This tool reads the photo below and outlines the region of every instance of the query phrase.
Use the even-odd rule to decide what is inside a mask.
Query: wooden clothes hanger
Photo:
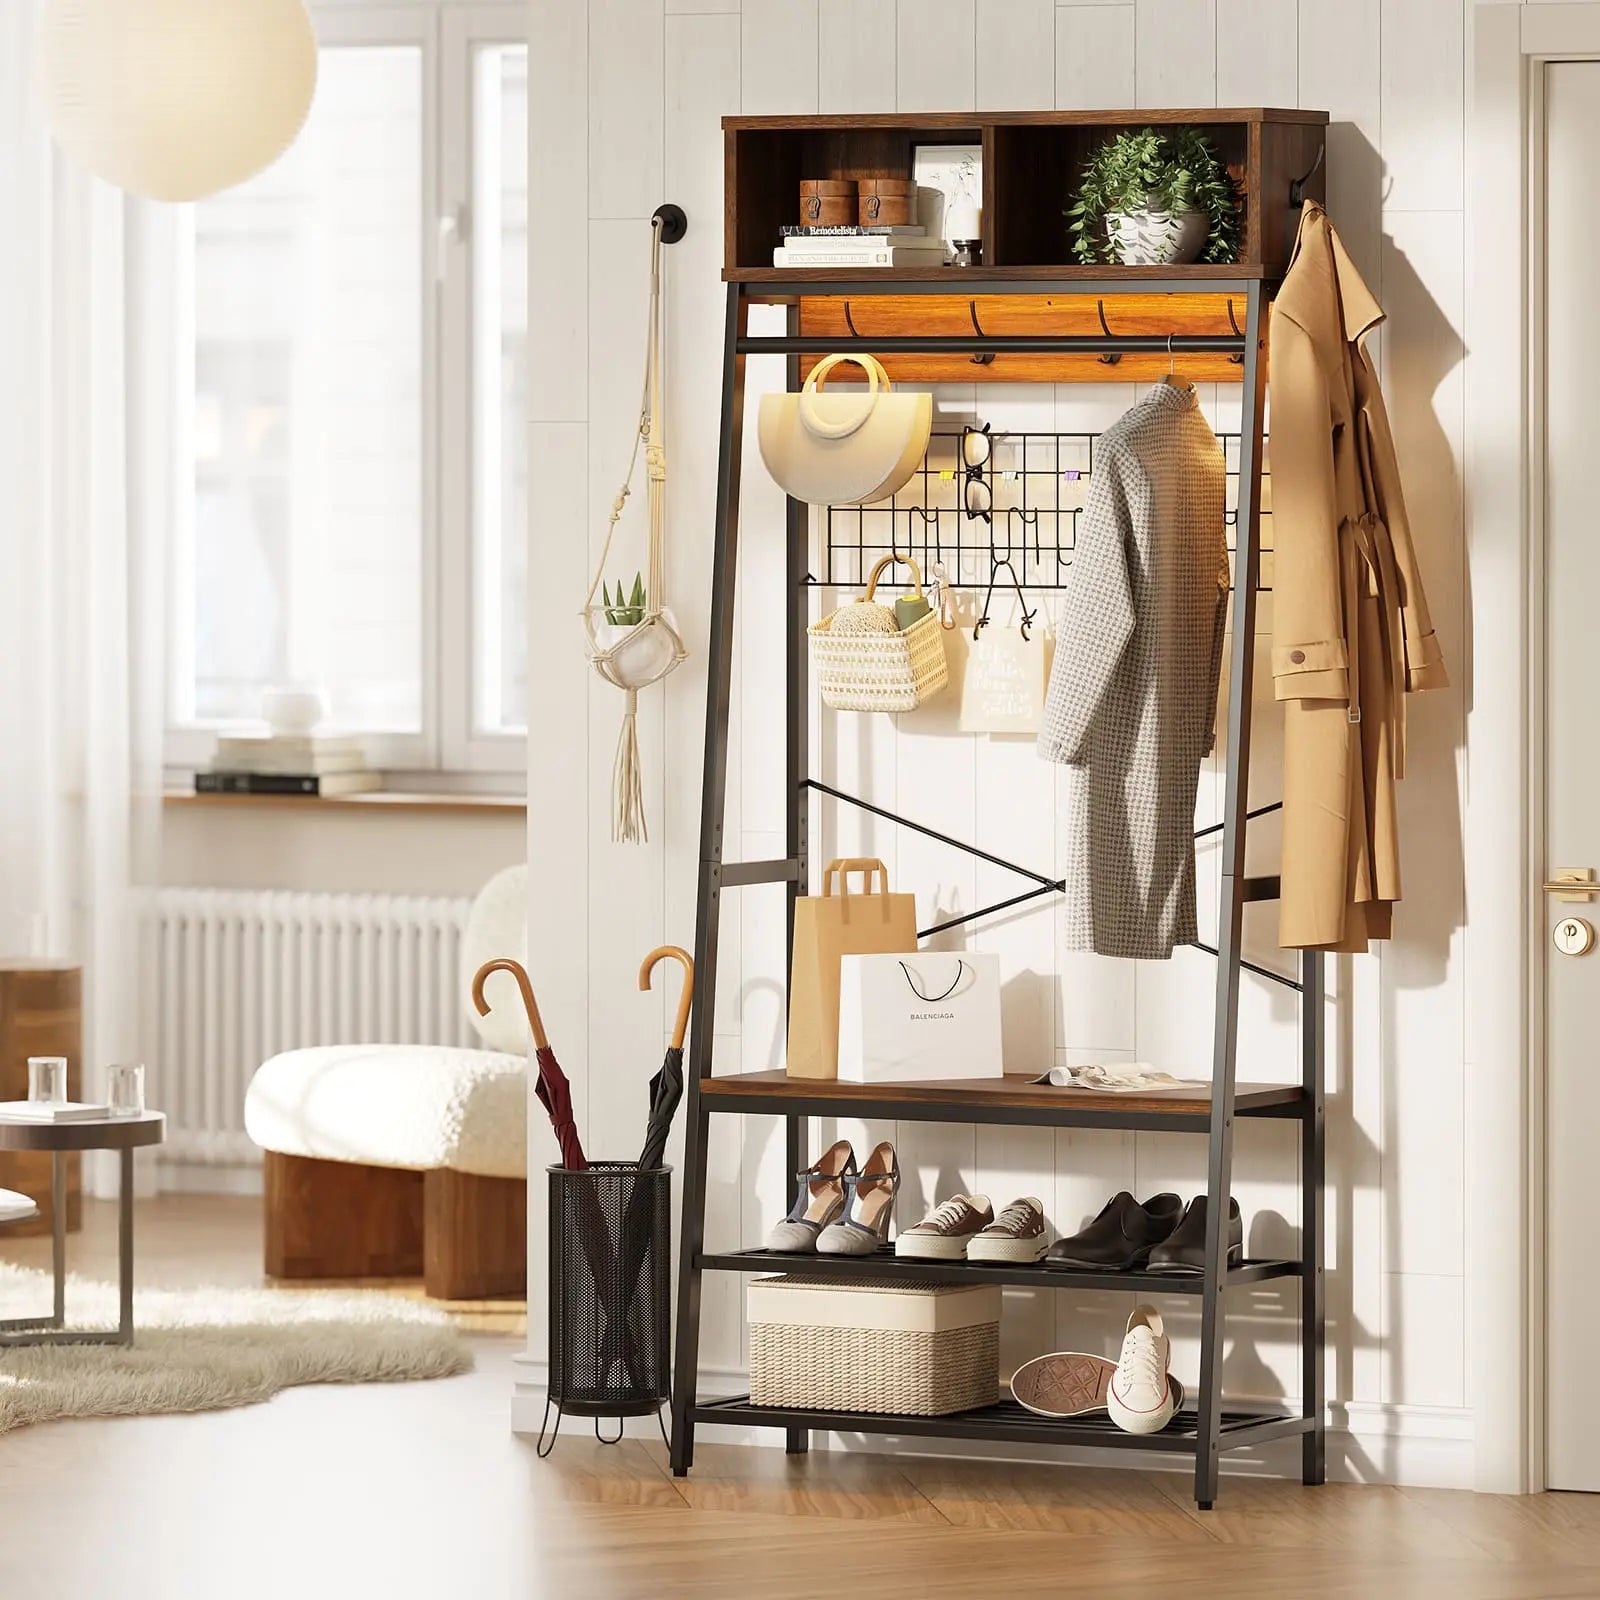
[[[1167,340],[1167,350],[1169,358],[1169,372],[1160,379],[1162,383],[1175,389],[1192,390],[1194,386],[1188,379],[1175,373],[1173,345],[1173,335],[1169,332]]]

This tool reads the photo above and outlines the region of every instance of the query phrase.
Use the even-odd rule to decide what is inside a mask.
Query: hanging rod
[[[1100,335],[934,336],[857,337],[862,346],[877,354],[976,354],[997,353],[1088,354],[1154,353],[1199,354],[1239,354],[1245,350],[1246,339],[1229,334],[1203,335]],[[832,337],[763,335],[744,335],[735,342],[738,354],[830,354],[857,341]]]
[[[1246,815],[1246,820],[1252,820],[1282,809],[1284,802],[1278,801],[1255,809],[1249,810]],[[1220,822],[1195,831],[1194,837],[1197,841],[1223,831],[1226,824]]]

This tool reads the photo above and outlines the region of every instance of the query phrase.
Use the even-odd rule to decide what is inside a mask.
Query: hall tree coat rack
[[[805,1451],[811,1430],[1119,1448],[1193,1455],[1197,1504],[1214,1504],[1221,1453],[1298,1436],[1305,1483],[1324,1481],[1322,1200],[1324,1190],[1323,957],[1303,952],[1298,982],[1241,959],[1243,905],[1278,897],[1279,879],[1244,875],[1247,811],[1266,367],[1266,303],[1289,265],[1301,198],[1322,198],[1326,113],[1259,109],[725,119],[726,308],[695,961],[701,984],[691,1034],[671,1461],[679,1477],[691,1468],[696,1423],[784,1427],[790,1453]],[[811,884],[809,795],[817,791],[1016,873],[1031,885],[1016,896],[941,924],[942,929],[1057,893],[1060,881],[813,780],[808,765],[808,507],[792,499],[787,504],[786,845],[781,860],[725,862],[724,825],[746,357],[783,353],[792,391],[817,357],[855,344],[879,356],[896,379],[923,382],[1122,382],[1159,379],[1175,354],[1192,380],[1243,383],[1223,819],[1222,853],[1212,1088],[1113,1097],[1031,1084],[1026,1074],[962,1084],[860,1084],[788,1079],[780,1072],[711,1075],[721,895],[743,885],[785,883],[790,945],[795,901]],[[1199,1295],[1201,1338],[1198,1407],[1151,1436],[1122,1433],[1101,1413],[1057,1422],[1008,1402],[946,1416],[924,1417],[754,1406],[746,1396],[711,1400],[697,1394],[702,1274],[767,1272],[803,1264],[758,1248],[707,1254],[704,1245],[709,1116],[722,1113],[783,1115],[790,1175],[806,1165],[810,1116],[1187,1132],[1208,1138],[1206,1270],[1196,1278],[874,1258],[804,1257],[803,1269],[846,1281],[867,1277]],[[1104,137],[1125,126],[1199,125],[1233,175],[1244,208],[1239,262],[1145,268],[1064,265],[1066,200],[1087,153]],[[801,177],[909,176],[917,143],[982,144],[984,198],[981,268],[914,267],[849,276],[835,269],[783,270],[764,264],[796,205]],[[1225,1265],[1235,1117],[1289,1120],[1300,1127],[1301,1258]],[[1227,1408],[1221,1390],[1227,1292],[1275,1278],[1299,1278],[1303,1397],[1296,1416]],[[1236,1083],[1240,974],[1244,967],[1301,994],[1299,1083],[1284,1086]],[[784,335],[749,334],[751,303],[787,306]]]

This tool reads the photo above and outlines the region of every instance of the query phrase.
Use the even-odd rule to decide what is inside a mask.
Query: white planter
[[[677,648],[675,640],[666,628],[652,625],[621,626],[602,622],[595,626],[595,638],[600,650],[617,652],[611,659],[609,676],[623,688],[641,688],[657,680],[670,668]],[[662,615],[675,630],[676,624],[670,611],[664,608]]]
[[[1158,211],[1114,212],[1106,214],[1106,223],[1113,256],[1122,264],[1132,266],[1158,266],[1191,263],[1198,257],[1205,245],[1209,230],[1209,220],[1203,212],[1190,210],[1176,213]]]

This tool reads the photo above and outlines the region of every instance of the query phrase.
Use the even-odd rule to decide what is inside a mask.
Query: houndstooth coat
[[[1040,756],[1066,764],[1065,928],[1068,947],[1119,957],[1162,958],[1197,937],[1193,829],[1199,764],[1212,747],[1229,578],[1224,534],[1225,465],[1221,446],[1201,413],[1193,387],[1158,384],[1098,440],[1088,506],[1079,523],[1073,567],[1057,628],[1057,642],[1039,741]]]

